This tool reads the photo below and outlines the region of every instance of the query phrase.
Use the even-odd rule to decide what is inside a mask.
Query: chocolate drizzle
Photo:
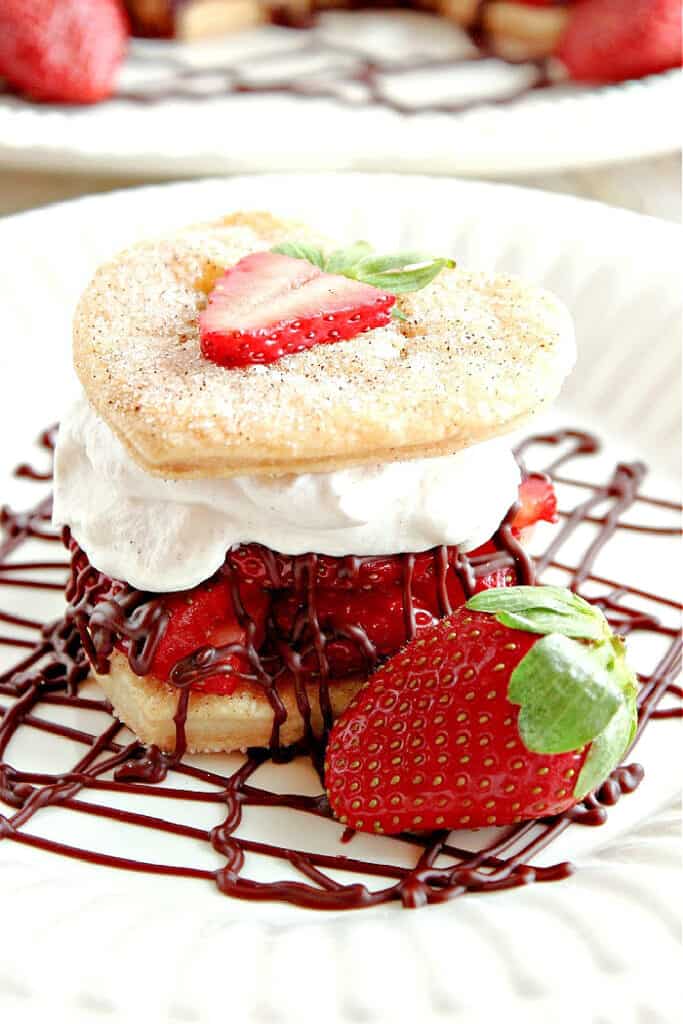
[[[367,54],[353,45],[331,40],[325,32],[318,32],[316,11],[306,13],[303,21],[274,17],[276,22],[297,30],[308,29],[307,38],[288,40],[281,46],[250,54],[247,59],[200,67],[175,54],[133,50],[130,60],[140,81],[147,67],[152,71],[150,84],[121,87],[113,98],[141,105],[152,105],[170,100],[189,102],[250,96],[288,96],[299,101],[329,100],[340,106],[354,108],[375,107],[408,116],[423,113],[455,114],[483,106],[512,104],[532,92],[553,86],[548,61],[541,59],[522,62],[530,69],[529,79],[520,86],[497,96],[451,98],[458,68],[477,62],[503,60],[491,49],[491,43],[483,26],[487,0],[483,0],[476,16],[465,31],[476,50],[465,55],[421,55],[394,60]],[[405,103],[387,88],[386,79],[406,79],[422,73],[440,76],[443,97]],[[352,8],[413,7],[409,2],[381,3],[352,1],[339,6]],[[330,65],[320,72],[321,61]],[[301,63],[298,71],[291,66],[296,62]]]
[[[104,672],[116,639],[125,637],[134,671],[147,672],[165,625],[161,601],[102,577],[77,550],[71,558],[67,613],[47,626],[8,610],[0,612],[0,622],[35,635],[31,641],[0,637],[0,644],[27,648],[20,662],[0,676],[0,693],[7,701],[0,709],[0,798],[11,810],[0,818],[0,838],[97,864],[144,872],[210,880],[225,894],[251,900],[282,900],[313,909],[353,909],[399,899],[407,908],[441,902],[470,891],[489,891],[566,877],[573,869],[566,862],[539,869],[530,862],[572,824],[601,825],[620,796],[635,789],[643,775],[639,764],[617,768],[599,789],[566,814],[500,831],[494,840],[482,832],[482,848],[474,854],[457,846],[457,832],[401,837],[416,853],[412,865],[383,864],[339,853],[328,854],[251,839],[240,834],[245,807],[283,808],[329,819],[327,797],[276,793],[256,785],[255,774],[269,760],[309,756],[319,763],[321,749],[312,732],[303,653],[293,647],[263,656],[257,652],[251,619],[241,603],[237,607],[248,639],[245,644],[205,649],[175,668],[173,682],[178,691],[176,749],[172,755],[119,739],[124,727],[111,718],[108,702],[79,693],[91,660]],[[667,648],[649,672],[641,676],[639,736],[652,719],[680,716],[683,691],[675,682],[681,659],[681,631],[638,607],[633,599],[642,597],[662,611],[678,607],[673,601],[593,574],[596,556],[620,529],[661,536],[663,529],[622,521],[622,515],[638,503],[676,507],[638,494],[646,469],[636,463],[618,465],[605,486],[570,480],[589,496],[564,514],[563,522],[536,566],[562,572],[575,590],[590,585],[589,599],[598,604],[622,635],[636,631],[660,637]],[[193,765],[184,758],[184,728],[191,683],[203,674],[214,674],[236,650],[247,658],[249,681],[264,688],[274,709],[273,751],[252,750],[233,774],[224,775]],[[30,829],[31,821],[44,807],[51,806],[207,842],[225,859],[219,870],[156,863],[89,850],[40,836]],[[46,588],[61,586],[44,577],[67,564],[53,561],[17,562],[13,557],[30,538],[52,543],[60,538],[49,528],[50,500],[47,496],[28,513],[2,509],[3,540],[0,544],[0,584]],[[465,593],[470,593],[479,576],[498,568],[514,568],[521,580],[533,579],[533,565],[504,523],[496,537],[498,551],[468,559],[438,547],[432,554],[439,608],[446,615],[450,609],[446,574],[455,570]],[[317,582],[323,566],[313,554],[293,559],[288,569],[306,600],[298,629],[311,632],[324,721],[331,722],[326,658],[330,639],[318,620]],[[11,739],[24,729],[47,733],[83,746],[85,752],[72,770],[57,774],[14,768],[7,754]],[[222,821],[211,830],[94,802],[95,791],[217,804]],[[566,463],[590,456],[598,447],[592,435],[563,431],[530,439],[518,453],[550,447],[559,454],[545,470],[556,480]],[[279,730],[285,715],[277,690],[277,675],[285,668],[294,675],[299,710],[308,725],[304,741],[295,749],[278,748]],[[300,881],[263,882],[247,876],[244,855],[259,854],[282,862],[302,877]],[[53,704],[108,714],[103,732],[94,734],[57,721],[49,714]],[[561,546],[586,522],[594,536],[575,565],[558,562]],[[401,585],[407,635],[416,627],[412,588],[413,556],[404,556]],[[347,632],[371,668],[378,655],[361,627]],[[363,559],[348,558],[344,570],[352,581],[362,571]],[[282,567],[273,557],[267,564],[272,580],[281,583]],[[228,558],[224,570],[238,599],[239,590]],[[22,470],[22,475],[41,481],[46,473]],[[45,435],[42,446],[52,448],[53,434]],[[178,785],[157,786],[171,775]],[[592,514],[599,504],[608,508],[602,516]],[[340,873],[353,879],[346,884],[337,881]]]

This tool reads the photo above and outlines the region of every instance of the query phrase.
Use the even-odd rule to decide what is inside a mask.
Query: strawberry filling
[[[151,661],[150,674],[162,682],[171,681],[174,670],[204,648],[220,648],[220,671],[205,673],[191,685],[198,691],[228,695],[239,688],[257,686],[260,666],[277,678],[291,678],[293,659],[303,681],[312,682],[321,679],[321,635],[325,673],[332,682],[349,676],[368,675],[383,661],[398,651],[412,637],[463,604],[471,594],[493,587],[513,586],[518,580],[515,568],[498,555],[504,548],[494,538],[467,554],[467,586],[458,568],[460,556],[456,548],[442,548],[410,555],[336,558],[324,555],[286,556],[257,544],[239,545],[228,552],[224,567],[210,580],[188,591],[159,596],[168,619]],[[519,502],[510,526],[516,538],[540,521],[554,522],[557,504],[551,482],[542,475],[528,475],[520,486]],[[125,585],[108,581],[99,600],[105,600]],[[129,641],[120,635],[115,642],[118,649],[130,655]]]
[[[161,680],[169,680],[174,666],[203,646],[228,647],[235,645],[235,650],[226,652],[230,672],[207,678],[200,687],[205,691],[232,693],[240,679],[249,679],[252,675],[248,659],[243,649],[248,635],[236,611],[236,597],[241,606],[244,620],[254,623],[253,642],[257,648],[263,644],[270,597],[262,588],[251,586],[238,586],[236,596],[226,577],[219,576],[191,590],[170,595],[164,602],[169,617],[168,624],[157,648],[152,665],[152,675]]]

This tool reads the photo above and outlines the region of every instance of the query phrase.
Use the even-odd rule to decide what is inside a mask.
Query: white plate
[[[14,1022],[30,1011],[63,1020],[239,1022],[440,1021],[486,1024],[499,1015],[528,1024],[570,1021],[630,1024],[674,1021],[678,928],[671,894],[678,877],[676,804],[682,733],[676,721],[653,722],[637,754],[648,770],[641,788],[612,810],[606,827],[570,829],[541,862],[573,859],[580,870],[569,881],[462,899],[414,913],[391,906],[345,915],[321,915],[282,905],[240,903],[222,898],[209,883],[141,876],[90,867],[9,842],[0,842],[0,1005]],[[75,298],[97,262],[134,237],[239,208],[265,208],[302,217],[349,239],[366,236],[382,247],[404,243],[456,255],[463,265],[518,271],[559,291],[576,316],[580,348],[578,369],[552,422],[589,422],[612,441],[619,457],[645,456],[655,470],[647,492],[670,498],[676,496],[679,331],[679,234],[674,226],[578,200],[508,187],[407,177],[337,176],[247,178],[158,187],[85,199],[0,222],[3,325],[0,477],[27,454],[38,427],[57,417],[74,383],[69,364],[69,322]],[[601,570],[674,596],[680,584],[673,549],[646,539],[641,562],[632,561],[634,538],[600,564]],[[155,834],[133,830],[120,846],[143,857],[213,863],[204,849],[191,844],[170,853]],[[79,816],[69,824],[69,840],[97,845],[119,842],[106,822]],[[9,752],[14,763],[51,758],[49,738],[26,732]],[[8,480],[1,497],[26,505],[37,485]],[[65,811],[50,809],[41,820],[40,832],[64,838]],[[198,804],[197,822],[213,823],[215,811]],[[178,815],[172,802],[158,801],[160,814]],[[273,818],[267,826],[274,835],[287,822]]]
[[[514,68],[499,61],[452,65],[452,59],[471,54],[472,46],[464,32],[452,23],[420,12],[337,11],[324,14],[310,33],[271,26],[192,45],[135,41],[121,77],[119,95],[114,101],[83,109],[42,106],[7,96],[0,98],[0,161],[9,164],[160,176],[272,170],[359,170],[506,175],[568,169],[673,151],[679,147],[680,75],[678,71],[608,87],[559,86],[533,92],[510,106],[483,105],[460,114],[434,112],[434,107],[461,101],[463,97],[494,98],[515,92],[538,73],[529,65]],[[266,88],[256,95],[220,95],[235,77]],[[369,65],[379,93],[370,104],[366,75]],[[406,115],[388,107],[383,96],[417,111]],[[280,84],[297,80],[299,96],[281,94]],[[344,101],[316,98],[320,91],[341,97]],[[406,66],[424,68],[407,75]]]

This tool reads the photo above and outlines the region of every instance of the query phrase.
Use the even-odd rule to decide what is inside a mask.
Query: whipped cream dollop
[[[372,555],[417,552],[445,543],[469,551],[490,538],[516,498],[520,475],[517,463],[504,441],[487,441],[451,455],[326,472],[284,476],[243,476],[224,479],[165,480],[152,476],[139,467],[84,397],[79,400],[61,421],[56,452],[53,519],[56,525],[68,525],[96,568],[139,589],[163,592],[188,589],[207,579],[223,564],[227,549],[238,543],[257,542],[285,554]]]

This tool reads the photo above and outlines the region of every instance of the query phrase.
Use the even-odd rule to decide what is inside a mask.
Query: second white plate
[[[162,176],[269,170],[383,170],[497,176],[561,170],[669,152],[679,147],[680,73],[675,71],[637,81],[603,87],[558,86],[528,92],[517,101],[497,105],[500,98],[511,97],[534,81],[537,73],[532,64],[513,67],[496,60],[460,62],[474,51],[465,33],[452,23],[417,11],[335,11],[322,15],[314,30],[302,32],[273,25],[188,46],[169,42],[135,42],[122,73],[118,95],[111,101],[87,109],[40,105],[7,95],[0,96],[0,164]],[[474,98],[492,101],[460,112],[451,109]]]

